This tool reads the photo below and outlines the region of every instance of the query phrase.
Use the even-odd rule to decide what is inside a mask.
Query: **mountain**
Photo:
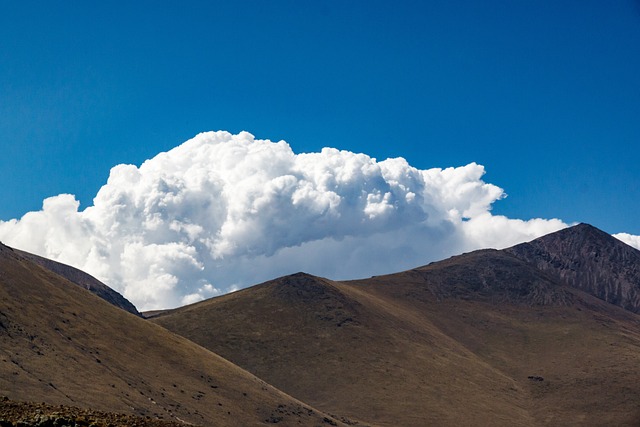
[[[576,286],[560,278],[556,271],[538,268],[533,259],[523,259],[511,251],[479,250],[408,271],[361,280],[340,282],[298,273],[233,293],[160,314],[150,320],[219,354],[289,394],[350,423],[381,426],[468,425],[516,426],[569,425],[640,426],[640,316],[585,292],[592,288]],[[608,252],[616,243],[609,241],[602,248],[595,242],[593,247],[612,260],[611,271],[625,270]],[[584,227],[570,229],[554,238],[578,242]],[[575,251],[586,250],[576,242]]]
[[[83,288],[39,265],[8,247],[0,245],[0,393],[14,401],[32,401],[163,419],[204,426],[263,425],[277,422],[281,425],[335,425],[340,424],[328,416],[278,390],[228,361],[188,340],[136,316],[117,308]]]
[[[640,312],[640,251],[624,243],[604,232],[588,224],[580,224],[575,226],[505,250],[541,270],[559,277],[562,282],[596,296],[601,299],[636,313]]]
[[[104,284],[94,277],[85,272],[70,266],[20,250],[12,249],[15,253],[65,278],[71,282],[88,290],[113,305],[140,317],[141,315],[133,304],[116,291]]]

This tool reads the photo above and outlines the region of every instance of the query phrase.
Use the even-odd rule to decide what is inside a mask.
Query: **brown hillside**
[[[0,245],[0,394],[15,400],[40,401],[55,405],[61,404],[210,426],[260,425],[278,421],[281,425],[331,425],[334,421],[310,407],[288,396],[215,354],[154,324],[116,308],[82,288],[16,254],[10,248]]]
[[[520,426],[557,425],[640,425],[640,317],[562,284],[552,276],[505,252],[489,250],[468,254],[402,273],[349,282],[336,282],[300,273],[159,315],[153,321],[218,353],[288,393],[320,409],[361,423],[385,426],[465,425]]]

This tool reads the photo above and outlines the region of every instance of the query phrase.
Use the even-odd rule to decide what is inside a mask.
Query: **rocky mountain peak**
[[[504,250],[546,272],[556,276],[565,284],[589,293],[601,299],[634,312],[640,312],[640,252],[599,229],[588,224],[580,224]]]

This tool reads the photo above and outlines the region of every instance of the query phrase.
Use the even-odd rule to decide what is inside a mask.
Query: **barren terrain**
[[[348,282],[337,282],[300,273],[274,280],[248,289],[161,314],[151,320],[218,353],[288,393],[324,411],[367,424],[388,426],[459,425],[639,425],[640,417],[640,317],[560,280],[554,272],[544,271],[506,251],[482,250],[401,273]],[[589,244],[602,245],[601,235]],[[582,233],[580,226],[573,232]]]

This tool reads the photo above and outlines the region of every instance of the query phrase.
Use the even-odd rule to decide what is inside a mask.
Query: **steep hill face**
[[[217,355],[186,339],[117,308],[78,286],[21,256],[5,246],[0,246],[0,394],[15,400],[35,401],[153,417],[205,426],[261,425],[277,422],[283,425],[332,425],[336,421],[283,393]]]
[[[302,274],[284,277],[248,289],[161,314],[152,320],[218,353],[288,393],[346,421],[383,426],[465,425],[522,426],[565,425],[640,425],[640,372],[640,317],[559,281],[554,273],[541,270],[508,252],[488,250],[467,254],[405,272],[356,281],[338,282]]]
[[[71,282],[88,290],[113,305],[140,317],[141,315],[133,304],[116,291],[104,284],[94,277],[76,268],[45,258],[26,252],[15,249],[12,249],[15,253],[65,278]]]
[[[556,276],[564,283],[598,297],[603,300],[636,313],[640,312],[640,251],[587,224],[580,224],[529,242],[521,244],[505,250],[541,270]]]

